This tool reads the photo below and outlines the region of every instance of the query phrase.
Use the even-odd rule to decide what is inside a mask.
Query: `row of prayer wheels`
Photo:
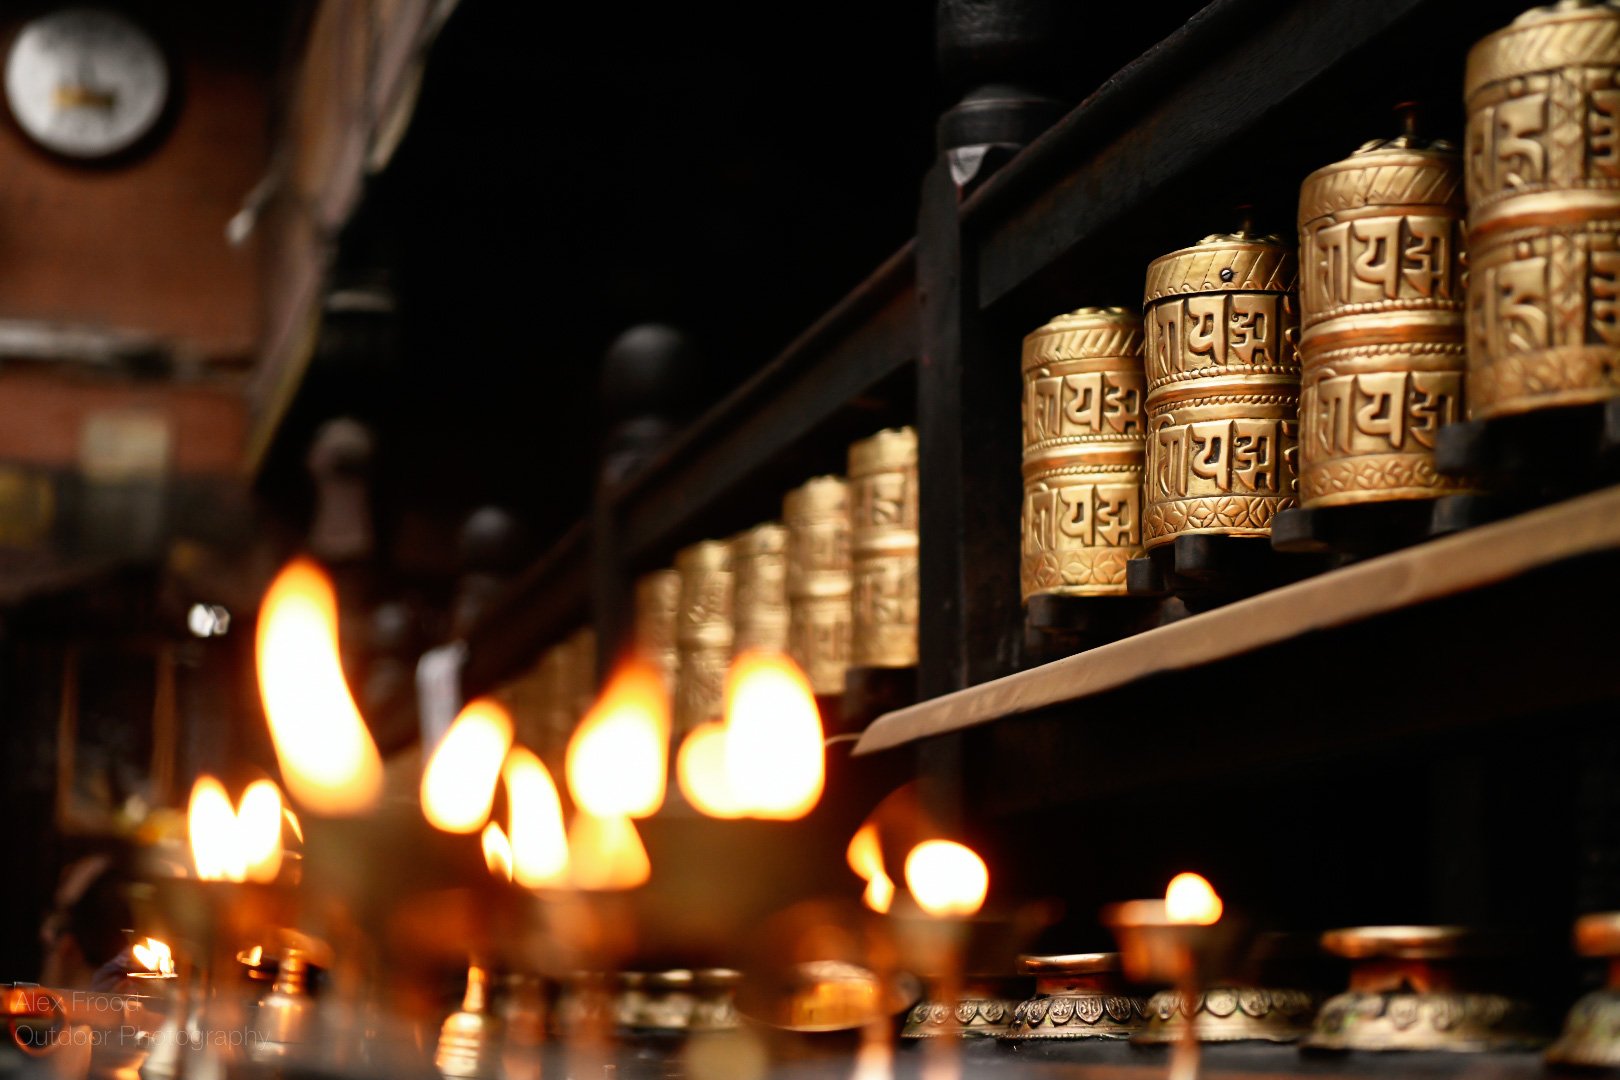
[[[1620,393],[1620,7],[1568,3],[1534,10],[1477,44],[1468,57],[1465,92],[1469,118],[1464,151],[1408,133],[1371,144],[1305,178],[1298,205],[1299,244],[1244,231],[1215,236],[1150,262],[1140,311],[1087,307],[1059,316],[1024,339],[1022,594],[1115,595],[1126,592],[1126,561],[1190,533],[1266,538],[1279,512],[1439,498],[1470,491],[1471,479],[1442,474],[1435,459],[1436,435],[1446,424],[1605,402]]]
[[[734,655],[750,648],[786,652],[803,668],[816,695],[842,695],[847,668],[907,668],[917,660],[917,438],[910,427],[882,431],[849,447],[848,477],[816,476],[783,497],[781,521],[757,525],[725,540],[704,540],[679,551],[674,567],[644,575],[636,586],[635,641],[640,652],[660,667],[671,690],[678,734],[721,714],[725,675]]]

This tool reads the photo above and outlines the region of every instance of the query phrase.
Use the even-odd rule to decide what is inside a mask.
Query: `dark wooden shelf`
[[[503,682],[524,672],[536,661],[542,647],[590,621],[590,583],[591,533],[584,522],[575,525],[539,560],[525,569],[466,638],[467,654],[461,677],[463,693],[469,699],[496,689]]]
[[[1361,733],[1378,729],[1382,720],[1425,710],[1434,695],[1410,691],[1414,675],[1427,676],[1452,704],[1435,722],[1509,708],[1528,692],[1547,705],[1584,689],[1620,695],[1620,674],[1598,657],[1611,654],[1620,631],[1609,619],[1620,569],[1620,488],[1611,488],[1327,573],[1078,654],[885,714],[869,725],[855,751],[861,755],[1062,705],[1083,718],[1088,701],[1153,679],[1153,699],[1215,695],[1231,661],[1269,673],[1262,684],[1267,698],[1282,703],[1297,689],[1311,721],[1347,711],[1367,714]],[[1459,609],[1435,609],[1432,604],[1452,597],[1467,600],[1463,607],[1497,612],[1489,627],[1455,621]],[[1408,658],[1428,670],[1401,670],[1393,644],[1420,629],[1431,641]],[[1319,659],[1302,670],[1280,662],[1272,650],[1304,648]],[[1377,677],[1357,675],[1371,655],[1394,666]],[[1528,586],[1536,602],[1512,603]],[[1543,669],[1528,658],[1562,657]],[[1377,640],[1367,640],[1364,630],[1376,622]]]

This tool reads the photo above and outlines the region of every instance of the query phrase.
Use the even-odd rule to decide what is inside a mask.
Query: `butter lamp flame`
[[[513,880],[513,858],[511,845],[505,832],[497,822],[489,822],[481,833],[481,843],[486,865],[491,874],[507,881]]]
[[[719,819],[735,819],[744,816],[746,811],[732,790],[727,770],[727,742],[725,725],[717,720],[697,725],[684,739],[678,752],[676,770],[679,787],[687,802],[704,815]]]
[[[564,828],[559,793],[546,766],[534,753],[523,747],[512,747],[503,770],[510,813],[509,828],[511,877],[520,886],[531,889],[560,886],[566,883],[570,864],[569,844]]]
[[[442,831],[459,834],[475,833],[488,821],[502,767],[513,742],[513,723],[505,709],[492,700],[479,698],[464,707],[434,749],[423,773],[420,794],[423,811],[429,823]]]
[[[199,880],[270,882],[278,876],[283,857],[282,835],[283,809],[280,790],[271,780],[257,780],[245,790],[239,808],[234,808],[222,784],[212,776],[202,775],[194,784],[188,807],[188,832],[195,873]]]
[[[281,570],[265,595],[257,628],[256,655],[259,686],[283,780],[295,801],[312,812],[332,816],[351,816],[374,809],[382,791],[381,758],[344,678],[338,646],[338,613],[335,593],[325,573],[309,559],[296,559]]]
[[[1168,921],[1179,924],[1212,925],[1219,921],[1223,913],[1224,904],[1207,879],[1196,873],[1185,872],[1175,875],[1168,884],[1165,896],[1165,914]]]
[[[988,870],[982,858],[970,848],[954,841],[935,839],[922,842],[911,850],[904,863],[904,876],[909,890],[919,906],[926,914],[939,918],[968,918],[978,913],[986,898],[989,882]]]
[[[568,836],[570,857],[569,878],[576,888],[592,891],[623,891],[638,887],[649,880],[651,868],[647,853],[633,822],[628,817],[602,818],[581,812],[573,818]]]
[[[796,663],[784,654],[762,650],[747,650],[737,657],[728,671],[724,696],[725,736],[725,770],[731,792],[750,817],[775,820],[795,820],[808,814],[819,802],[825,783],[824,738],[823,726],[808,679]]]
[[[171,949],[166,943],[148,936],[133,946],[132,953],[134,960],[145,972],[162,976],[174,975],[174,963]]]
[[[862,897],[865,906],[880,914],[886,914],[890,910],[896,889],[893,880],[887,875],[884,867],[879,837],[875,824],[867,822],[854,834],[846,850],[846,860],[851,870],[867,884]]]
[[[661,673],[644,660],[633,659],[620,666],[573,734],[566,755],[566,779],[574,801],[584,813],[601,818],[646,817],[657,811],[664,801],[670,728],[670,705]]]

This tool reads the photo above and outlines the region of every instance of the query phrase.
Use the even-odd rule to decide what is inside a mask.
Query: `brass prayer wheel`
[[[721,716],[725,676],[733,650],[733,578],[730,543],[711,540],[691,545],[677,553],[675,564],[681,578],[676,639],[679,657],[673,715],[676,734],[683,734],[698,725]]]
[[[1578,1000],[1567,1016],[1562,1034],[1546,1053],[1548,1061],[1556,1064],[1600,1068],[1620,1067],[1620,912],[1584,915],[1575,923],[1575,947],[1581,956],[1606,959],[1609,965],[1606,985]]]
[[[757,649],[784,652],[788,644],[789,612],[786,584],[787,529],[778,523],[767,523],[742,532],[732,539],[732,563],[734,579],[734,651]]]
[[[842,478],[822,475],[787,493],[783,501],[783,517],[787,530],[786,587],[790,606],[788,653],[805,672],[816,695],[841,695],[850,655],[852,583],[848,484]]]
[[[577,709],[575,688],[573,651],[568,638],[547,649],[541,656],[538,672],[540,709],[538,727],[541,733],[541,744],[537,749],[544,755],[561,754],[582,714]]]
[[[568,690],[570,707],[575,726],[595,702],[597,688],[597,644],[595,630],[587,627],[575,631],[565,642],[568,658]]]
[[[1323,949],[1352,961],[1349,991],[1332,997],[1322,1006],[1305,1047],[1337,1050],[1426,1050],[1477,1052],[1521,1049],[1542,1043],[1533,1008],[1521,999],[1473,988],[1479,962],[1493,954],[1487,940],[1458,927],[1392,926],[1334,930],[1322,935]]]
[[[888,429],[850,445],[848,460],[851,495],[851,537],[853,582],[851,663],[859,667],[888,668],[908,667],[917,664],[918,578],[918,446],[914,428]]]
[[[635,584],[634,632],[635,646],[640,655],[659,669],[669,692],[673,695],[678,664],[676,630],[680,590],[680,574],[675,569],[664,569],[645,574]]]
[[[1468,301],[1468,415],[1479,420],[1556,406],[1600,402],[1620,392],[1620,166],[1616,79],[1620,72],[1620,9],[1610,3],[1561,3],[1532,10],[1477,43],[1468,54],[1465,83],[1467,113],[1466,166],[1470,259]]]
[[[1023,391],[1023,484],[1021,590],[1024,601],[1037,594],[1086,596],[1126,594],[1126,560],[1142,554],[1141,506],[1145,432],[1141,318],[1126,309],[1087,307],[1055,318],[1024,338],[1022,357]]]
[[[1463,490],[1464,483],[1437,473],[1434,451],[1437,429],[1462,417],[1465,373],[1462,174],[1460,158],[1447,143],[1425,143],[1410,134],[1365,144],[1348,158],[1314,171],[1302,184],[1299,207],[1302,382],[1299,493],[1306,508],[1440,496]]]
[[[1020,956],[1020,968],[1036,979],[1035,994],[1015,1007],[1006,1038],[1016,1040],[1126,1039],[1139,1031],[1147,1016],[1147,1001],[1125,991],[1122,985],[1120,958],[1117,953],[1089,953],[1046,956]]]
[[[1295,506],[1300,370],[1294,339],[1297,332],[1296,253],[1277,238],[1244,232],[1208,236],[1196,245],[1159,257],[1148,266],[1144,299],[1145,357],[1148,389],[1144,543],[1150,549],[1191,533],[1267,537],[1275,513]]]

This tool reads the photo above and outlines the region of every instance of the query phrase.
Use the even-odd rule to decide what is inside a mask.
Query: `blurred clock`
[[[49,151],[72,159],[92,161],[113,157],[131,149],[155,131],[170,99],[172,80],[167,58],[156,40],[143,27],[119,12],[99,7],[68,7],[31,19],[20,27],[5,58],[4,85],[6,102],[16,123],[31,140]]]

